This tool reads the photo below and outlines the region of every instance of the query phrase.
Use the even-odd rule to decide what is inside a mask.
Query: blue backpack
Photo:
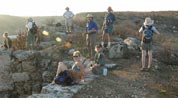
[[[70,77],[69,77],[68,73],[70,72],[68,70],[64,70],[64,71],[59,73],[57,77],[55,79],[55,83],[61,85],[65,86],[70,85],[72,85],[73,81],[74,80]]]
[[[142,39],[144,43],[148,43],[152,42],[152,38],[153,34],[152,27],[154,26],[150,25],[152,26],[146,26],[149,28],[145,28],[145,26],[143,26],[143,39]]]

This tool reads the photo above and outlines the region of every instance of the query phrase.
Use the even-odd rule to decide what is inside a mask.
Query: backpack
[[[144,43],[148,43],[152,42],[152,38],[153,34],[152,27],[154,26],[150,25],[152,26],[148,26],[148,28],[145,28],[145,26],[143,26],[143,39],[142,39]]]
[[[67,70],[63,70],[65,71],[60,72],[56,78],[55,79],[55,83],[63,86],[72,85],[73,81],[73,79],[72,78],[68,76],[69,71]]]
[[[31,27],[30,31],[32,34],[36,34],[38,29],[38,28],[35,22],[32,22],[32,29]]]
[[[106,25],[110,25],[113,24],[114,20],[115,22],[115,15],[111,13],[109,13],[108,15],[107,13],[106,20]]]

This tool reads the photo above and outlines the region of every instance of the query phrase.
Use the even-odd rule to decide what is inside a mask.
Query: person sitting
[[[73,57],[74,63],[71,69],[68,69],[66,65],[62,62],[60,62],[59,61],[58,66],[56,74],[56,77],[62,72],[66,70],[68,70],[68,76],[72,78],[72,81],[73,79],[75,83],[81,83],[85,81],[85,74],[83,65],[80,59],[81,54],[80,53],[79,51],[75,51],[73,54]],[[55,81],[51,82],[54,83],[54,82]]]
[[[8,32],[5,32],[3,35],[4,39],[5,37],[4,44],[5,49],[11,50],[10,49],[12,46],[12,41],[8,36]]]
[[[95,52],[94,61],[95,64],[90,66],[93,68],[92,69],[92,71],[94,74],[101,75],[103,74],[103,69],[105,65],[105,57],[103,53],[102,52],[102,46],[100,45],[96,45],[95,48],[96,54]]]

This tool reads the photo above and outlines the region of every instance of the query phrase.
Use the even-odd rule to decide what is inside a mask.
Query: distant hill
[[[6,31],[8,31],[10,35],[11,34],[15,34],[20,31],[24,31],[26,29],[25,26],[25,25],[27,21],[28,17],[22,17],[14,16],[4,15],[0,15],[0,34],[1,34]],[[40,17],[32,17],[37,24],[38,25],[46,24],[50,22],[58,22],[62,21],[62,20],[61,16],[44,16]]]
[[[9,35],[12,35],[16,34],[20,31],[25,31],[26,28],[25,27],[28,17],[20,17],[16,16],[4,15],[0,15],[0,41],[4,40],[2,38],[2,36],[3,32],[7,32],[5,31],[9,32]],[[65,20],[60,16],[41,16],[39,17],[32,17],[38,26],[40,26],[44,24],[53,23],[51,22],[55,23],[63,21],[62,22]]]

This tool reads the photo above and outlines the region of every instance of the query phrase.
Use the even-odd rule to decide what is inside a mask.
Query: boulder
[[[33,51],[26,51],[22,50],[18,50],[14,52],[15,59],[16,58],[19,60],[17,61],[21,61],[33,58],[35,57],[35,53],[37,52]]]
[[[123,41],[125,42],[123,43],[127,44],[128,49],[134,50],[138,50],[140,46],[140,41],[138,39],[131,37],[129,37]]]
[[[127,48],[125,44],[115,44],[117,45],[113,45],[109,50],[109,58],[112,59],[116,58],[120,58],[124,57],[125,50],[126,52],[127,50],[126,51]]]
[[[0,57],[0,92],[13,90],[13,82],[11,78],[9,73],[10,69],[9,63],[10,65],[10,59],[8,54],[1,54]]]
[[[30,80],[29,74],[26,72],[22,72],[24,73],[13,73],[12,76],[12,80],[15,82],[24,82]]]
[[[51,72],[47,71],[44,71],[42,74],[42,76],[43,82],[48,83],[50,83],[51,82],[53,77],[52,76]]]

